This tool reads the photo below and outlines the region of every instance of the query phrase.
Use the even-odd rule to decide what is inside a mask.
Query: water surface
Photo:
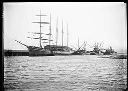
[[[115,59],[103,58],[99,58],[95,55],[85,55],[83,56],[80,55],[76,56],[46,56],[36,57],[20,56],[4,57],[4,85],[5,91],[122,91],[127,88],[127,59]]]

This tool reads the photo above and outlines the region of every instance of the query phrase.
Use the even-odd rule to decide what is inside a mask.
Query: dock
[[[29,56],[29,51],[27,50],[4,50],[4,56]]]

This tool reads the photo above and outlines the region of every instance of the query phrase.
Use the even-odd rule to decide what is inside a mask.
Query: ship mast
[[[41,15],[41,9],[40,11],[40,15],[36,15],[36,16],[40,16],[40,22],[32,22],[35,23],[39,23],[40,25],[40,33],[37,34],[40,34],[39,41],[40,46],[42,49],[41,41],[41,37],[42,39],[41,34],[42,34],[41,31],[41,26],[42,28],[41,24],[50,24],[47,22],[42,22],[41,20],[41,16],[48,16],[46,15]]]
[[[49,47],[50,49],[50,45],[51,37],[51,13],[50,15],[50,28],[49,39]]]
[[[86,51],[86,46],[87,42],[84,41],[84,51]]]
[[[40,39],[39,37],[40,46],[42,49],[41,40],[41,10],[40,13]]]
[[[67,25],[67,48],[68,46],[68,23]]]
[[[62,21],[62,48],[63,46],[63,19]]]
[[[56,29],[56,45],[57,47],[58,37],[58,16],[57,18]]]
[[[78,38],[78,50],[79,48],[79,36]]]

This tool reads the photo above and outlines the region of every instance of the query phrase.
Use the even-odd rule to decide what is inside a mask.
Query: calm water
[[[115,59],[103,58],[99,58],[95,55],[85,55],[83,56],[54,56],[36,57],[18,56],[8,57],[4,57],[4,85],[5,91],[122,91],[127,88],[127,59]]]

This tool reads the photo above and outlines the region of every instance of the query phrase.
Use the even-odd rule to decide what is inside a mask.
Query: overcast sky
[[[126,4],[122,2],[101,3],[97,2],[98,3],[84,2],[49,2],[29,3],[26,2],[22,3],[4,3],[3,6],[3,17],[4,23],[3,21],[4,29],[4,49],[27,49],[27,48],[19,44],[15,41],[13,40],[18,40],[26,44],[27,45],[39,46],[39,40],[33,40],[26,37],[32,36],[35,37],[39,37],[39,36],[28,33],[29,32],[38,32],[40,31],[39,24],[33,23],[31,22],[34,22],[39,21],[39,17],[35,15],[41,14],[40,13],[40,9],[42,14],[45,14],[49,16],[47,16],[42,17],[42,21],[49,21],[49,17],[50,13],[51,13],[52,31],[52,37],[55,44],[56,32],[56,28],[57,16],[58,18],[58,22],[59,40],[58,44],[62,45],[61,44],[62,40],[61,42],[62,21],[63,19],[64,37],[64,45],[68,45],[66,44],[67,38],[67,25],[68,23],[69,37],[69,46],[72,47],[72,46],[77,47],[78,43],[78,36],[79,38],[79,45],[81,45],[85,40],[90,45],[94,45],[95,42],[104,43],[102,47],[107,48],[110,46],[116,50],[119,49],[126,49],[127,45],[127,33]],[[42,32],[45,33],[49,33],[49,26],[47,25],[42,25]],[[41,35],[45,38],[46,36]],[[89,49],[89,46],[86,47]]]

